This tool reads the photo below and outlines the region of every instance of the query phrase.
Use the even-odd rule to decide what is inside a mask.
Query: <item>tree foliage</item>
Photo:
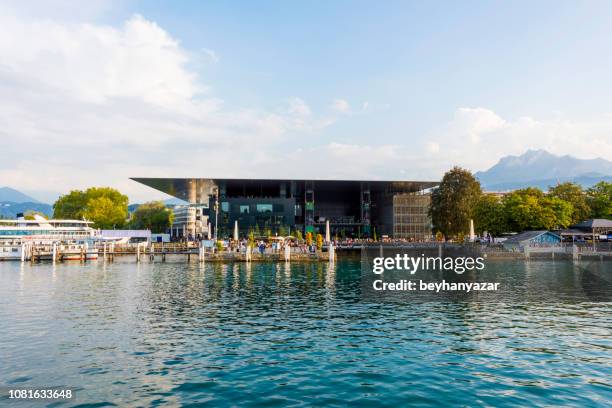
[[[509,229],[513,231],[565,228],[571,224],[574,210],[572,204],[554,196],[547,196],[539,189],[530,187],[524,189],[516,190],[504,197],[503,202]]]
[[[587,197],[581,186],[577,184],[569,182],[565,182],[557,185],[549,189],[549,196],[558,198],[569,203],[573,206],[573,211],[571,217],[571,224],[576,224],[590,217],[591,210],[587,201]]]
[[[480,184],[469,171],[459,167],[455,167],[445,174],[438,188],[432,192],[430,212],[434,229],[440,231],[446,236],[456,236],[462,233],[466,233],[469,228],[469,221],[472,217],[474,208],[482,193]]]
[[[174,217],[172,210],[166,207],[162,201],[153,201],[141,205],[133,212],[130,222],[130,228],[137,229],[146,229],[150,230],[154,233],[164,233],[172,224]]]
[[[287,229],[284,224],[281,224],[278,228],[278,235],[283,237],[287,235]]]
[[[612,219],[612,182],[601,181],[586,191],[587,201],[591,211],[591,218],[603,218]]]
[[[550,188],[547,193],[535,188],[525,188],[510,192],[500,199],[492,195],[482,194],[479,184],[469,171],[456,167],[446,173],[438,188],[432,192],[430,214],[437,239],[452,237],[457,238],[466,233],[469,227],[469,219],[474,218],[475,232],[480,233],[486,231],[497,237],[505,232],[518,232],[526,230],[548,230],[565,228],[590,218],[605,218],[612,219],[612,183],[602,181],[586,190],[582,189],[580,185],[569,182],[559,184]]]
[[[120,228],[125,225],[128,213],[128,197],[115,189],[107,187],[93,187],[84,191],[78,190],[74,190],[67,194],[60,197],[54,204],[54,218],[79,219],[86,219],[94,222],[94,227],[103,229]]]
[[[475,231],[480,234],[487,232],[494,236],[498,236],[507,231],[507,221],[504,206],[498,197],[491,195],[482,195],[476,203],[473,212]]]

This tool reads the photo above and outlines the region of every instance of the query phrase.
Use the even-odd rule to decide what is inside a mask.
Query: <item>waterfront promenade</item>
[[[136,262],[164,262],[171,257],[173,261],[179,260],[185,262],[197,261],[202,262],[325,262],[333,262],[338,258],[359,254],[363,248],[372,249],[387,249],[425,250],[438,249],[440,253],[449,248],[460,248],[478,253],[489,259],[514,259],[563,260],[598,259],[604,261],[612,260],[612,243],[600,243],[596,246],[585,244],[531,245],[512,250],[505,249],[502,245],[444,243],[436,242],[409,243],[405,242],[368,242],[334,245],[330,255],[330,245],[325,245],[320,249],[315,246],[298,245],[260,248],[241,245],[218,248],[205,247],[199,242],[153,243],[142,243],[118,245],[112,244],[98,244],[88,249],[83,247],[80,258],[70,251],[69,258],[62,252],[61,247],[47,243],[27,247],[21,260],[34,262],[43,261],[84,261],[100,260],[111,262],[117,258],[132,259]],[[96,253],[96,259],[91,259],[91,252]]]

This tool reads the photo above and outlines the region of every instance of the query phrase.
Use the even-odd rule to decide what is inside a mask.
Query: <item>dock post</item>
[[[105,241],[103,244],[103,261],[106,262],[107,250],[107,245]]]
[[[245,260],[247,263],[251,262],[252,249],[250,245],[247,245],[246,250],[245,256]]]
[[[54,263],[56,262],[57,254],[57,244],[54,242],[52,246],[52,262]]]
[[[289,245],[287,243],[284,248],[284,258],[285,262],[290,262],[290,255],[291,249]]]
[[[139,262],[140,262],[140,243],[137,243],[136,257],[136,261]]]
[[[200,241],[198,251],[199,249],[199,262],[204,262],[205,260],[205,255],[203,241]]]
[[[25,251],[26,247],[24,243],[22,241],[21,246],[21,262],[24,262],[25,260]]]
[[[335,249],[333,243],[330,242],[328,252],[329,250],[329,261],[330,263],[334,263],[335,261]]]

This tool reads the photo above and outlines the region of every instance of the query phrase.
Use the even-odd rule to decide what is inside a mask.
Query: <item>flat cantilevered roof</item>
[[[192,203],[205,202],[209,195],[213,194],[215,187],[222,183],[228,185],[235,184],[273,186],[278,184],[295,182],[300,183],[312,182],[315,188],[331,188],[339,183],[357,188],[363,184],[367,184],[371,192],[407,193],[420,191],[434,187],[438,185],[439,181],[415,181],[393,180],[343,180],[321,179],[259,179],[229,178],[137,178],[130,179],[175,197]]]

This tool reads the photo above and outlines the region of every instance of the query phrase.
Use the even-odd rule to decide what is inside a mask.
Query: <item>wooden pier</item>
[[[21,262],[30,261],[34,262],[47,261],[57,262],[72,261],[88,262],[97,260],[107,262],[113,262],[117,257],[127,259],[131,258],[136,262],[166,262],[169,257],[188,262],[194,261],[203,262],[261,262],[319,261],[335,262],[335,249],[328,247],[326,252],[318,250],[314,252],[303,252],[300,248],[288,247],[275,251],[266,250],[263,254],[253,248],[216,251],[212,248],[205,248],[195,243],[145,243],[121,245],[111,243],[100,243],[92,248],[83,247],[77,248],[55,242],[40,244],[29,244],[22,246]]]

